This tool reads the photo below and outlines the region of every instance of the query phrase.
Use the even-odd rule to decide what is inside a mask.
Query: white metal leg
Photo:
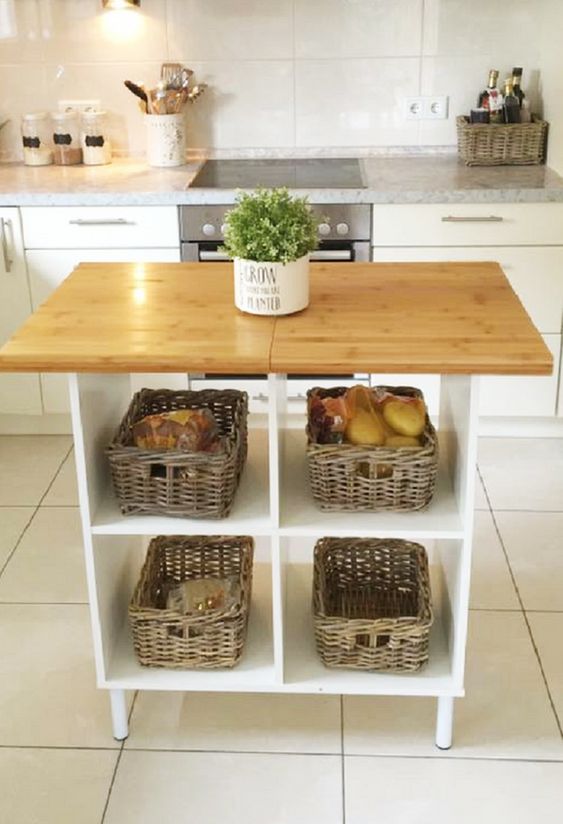
[[[454,704],[454,698],[450,696],[443,696],[438,698],[437,707],[436,736],[436,746],[440,749],[448,749],[452,746],[453,726]]]
[[[116,689],[109,690],[110,695],[113,735],[116,740],[125,740],[128,736],[128,720],[126,699],[124,690]]]

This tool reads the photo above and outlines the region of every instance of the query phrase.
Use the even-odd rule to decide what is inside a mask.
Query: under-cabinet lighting
[[[140,0],[102,0],[102,6],[107,9],[125,9],[132,8],[140,6]]]

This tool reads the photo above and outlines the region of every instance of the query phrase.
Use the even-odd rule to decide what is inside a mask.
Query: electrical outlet
[[[448,102],[449,98],[446,96],[428,96],[423,99],[423,112],[422,119],[428,120],[437,119],[447,119],[448,115]]]
[[[424,100],[422,97],[409,97],[404,99],[403,103],[404,105],[404,116],[406,120],[419,120],[423,118]]]
[[[80,113],[88,109],[100,110],[100,99],[85,99],[81,100],[73,99],[71,100],[58,100],[58,110],[62,112],[71,110]]]

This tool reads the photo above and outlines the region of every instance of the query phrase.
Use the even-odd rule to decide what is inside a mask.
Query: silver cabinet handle
[[[0,217],[1,239],[2,250],[5,268],[7,273],[11,272],[13,262],[13,258],[10,258],[7,234],[7,226],[12,234],[12,225],[11,221]]]
[[[484,216],[456,216],[450,215],[441,217],[442,222],[447,222],[456,223],[460,222],[477,223],[494,223],[503,222],[504,218],[501,216],[494,215]]]
[[[210,262],[214,261],[221,262],[227,262],[231,260],[226,254],[219,251],[206,250],[202,250],[199,254],[199,261],[204,262]]]
[[[311,253],[310,258],[311,262],[329,261],[352,261],[353,257],[353,253],[351,249],[346,249],[332,250],[318,250]]]
[[[69,220],[69,224],[80,226],[92,226],[115,225],[136,225],[134,221],[130,221],[123,218],[116,218],[114,219],[77,219]]]

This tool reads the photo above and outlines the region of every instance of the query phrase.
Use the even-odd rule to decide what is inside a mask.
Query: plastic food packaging
[[[132,426],[132,432],[134,445],[142,449],[216,452],[220,451],[225,447],[216,421],[209,409],[202,409],[183,409],[146,416]]]
[[[199,579],[188,580],[174,586],[168,593],[166,601],[166,608],[182,614],[204,613],[215,610],[228,610],[239,602],[241,594],[240,585],[236,578],[203,578]]]

